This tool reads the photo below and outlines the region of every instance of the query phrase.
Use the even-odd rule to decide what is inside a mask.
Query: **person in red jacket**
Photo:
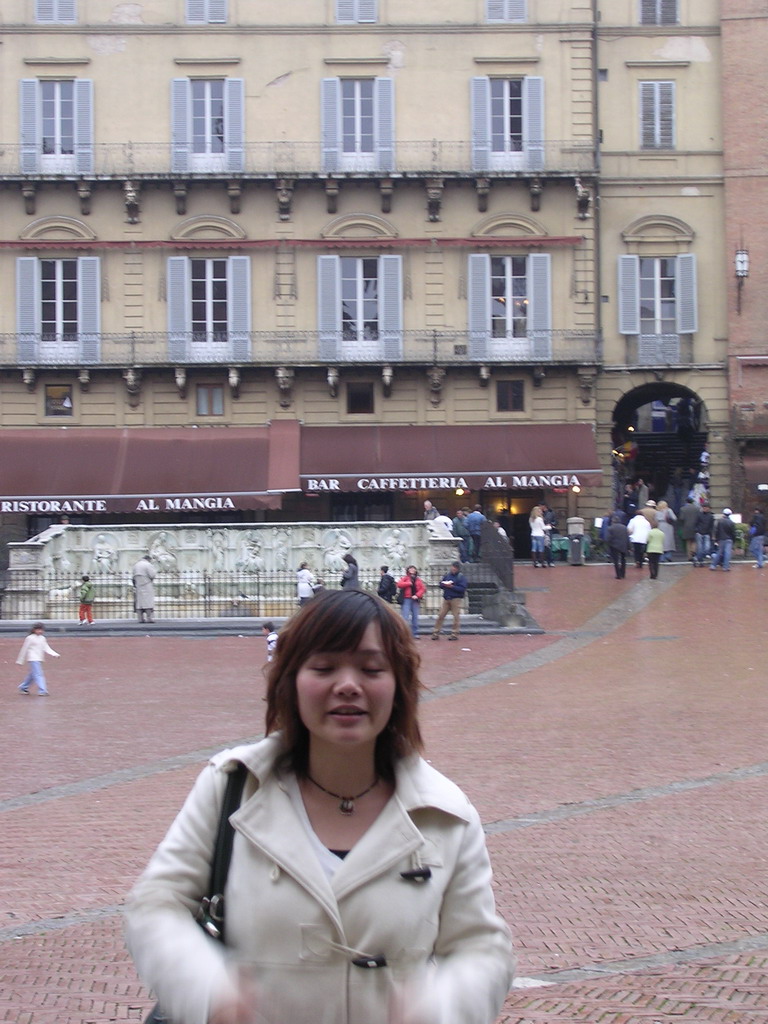
[[[402,616],[410,626],[414,639],[419,640],[419,609],[420,603],[426,591],[426,587],[423,580],[419,577],[417,567],[412,565],[407,567],[406,574],[397,581],[396,585],[402,596]]]

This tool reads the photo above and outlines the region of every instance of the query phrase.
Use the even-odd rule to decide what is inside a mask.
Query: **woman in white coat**
[[[404,620],[381,600],[360,590],[326,591],[300,610],[284,629],[268,676],[266,740],[219,754],[202,773],[180,813],[131,894],[126,911],[128,943],[141,975],[177,1024],[492,1024],[512,981],[512,952],[507,928],[495,912],[489,859],[478,814],[461,791],[420,757],[418,656]],[[249,769],[242,804],[231,819],[236,833],[226,891],[226,948],[208,938],[193,919],[206,887],[226,775],[238,761]]]

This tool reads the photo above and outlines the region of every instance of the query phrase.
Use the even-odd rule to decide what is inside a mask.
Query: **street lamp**
[[[741,292],[745,281],[749,275],[749,252],[745,249],[738,249],[735,254],[734,264],[737,283],[737,313],[741,315]]]

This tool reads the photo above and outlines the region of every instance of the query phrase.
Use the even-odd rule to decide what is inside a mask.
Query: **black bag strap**
[[[222,942],[225,942],[225,931],[224,892],[231,859],[234,837],[234,829],[230,823],[229,818],[240,806],[247,770],[244,764],[238,763],[236,768],[228,774],[214,848],[209,884],[209,894],[201,903],[199,921],[208,934]]]

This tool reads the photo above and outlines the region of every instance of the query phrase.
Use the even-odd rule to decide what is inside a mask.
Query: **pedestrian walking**
[[[610,518],[610,523],[606,532],[606,541],[614,568],[616,579],[624,579],[626,575],[626,559],[629,549],[630,540],[627,526],[622,520],[623,512],[614,512]]]
[[[736,533],[734,524],[730,517],[733,513],[730,508],[725,508],[715,526],[715,532],[714,536],[717,547],[711,558],[710,570],[715,571],[721,564],[723,571],[730,571],[730,563],[733,545]]]
[[[341,589],[359,589],[359,568],[356,558],[350,553],[343,555],[343,561],[347,564],[342,574],[341,581]]]
[[[665,539],[663,531],[656,525],[650,529],[646,546],[646,555],[648,562],[650,579],[654,580],[658,578],[659,563],[664,553],[664,547]]]
[[[406,574],[397,581],[396,586],[402,593],[402,616],[410,626],[413,638],[419,640],[419,613],[420,603],[426,591],[426,586],[419,576],[416,566],[407,566]]]
[[[766,535],[766,521],[765,517],[759,508],[756,508],[750,521],[749,528],[749,532],[750,540],[749,544],[751,553],[755,556],[756,560],[755,568],[762,569],[764,566],[765,558],[764,551]]]
[[[267,662],[272,662],[278,641],[278,634],[272,621],[267,621],[262,626],[262,630],[265,636],[266,644],[266,658]]]
[[[203,770],[173,825],[126,901],[126,938],[142,979],[156,993],[167,1019],[188,1022],[332,1022],[336,1024],[392,1024],[406,1021],[493,1024],[512,983],[513,957],[508,929],[495,910],[490,863],[479,815],[457,787],[421,758],[419,659],[404,622],[376,596],[356,590],[327,592],[300,609],[284,629],[267,680],[265,739],[220,752]],[[198,909],[207,904],[209,875],[227,777],[245,766],[241,805],[230,820],[236,828],[224,899],[212,911],[225,905],[226,947],[202,933]]]
[[[439,584],[442,589],[443,599],[440,611],[434,625],[432,636],[432,640],[439,641],[442,625],[448,613],[452,613],[453,627],[448,639],[454,641],[459,639],[461,610],[468,583],[467,579],[461,572],[461,564],[457,561],[452,563],[449,571],[444,575]]]
[[[299,605],[304,605],[314,597],[315,593],[314,588],[316,584],[315,578],[308,566],[308,562],[303,561],[297,571],[297,596]]]
[[[389,568],[387,564],[380,567],[380,578],[377,590],[378,596],[387,603],[391,604],[397,592],[397,588],[393,577],[389,572]]]
[[[132,571],[132,578],[135,591],[135,609],[138,615],[138,622],[154,622],[154,605],[155,601],[154,582],[156,571],[153,565],[151,556],[147,554],[136,562]]]
[[[81,626],[87,622],[93,625],[93,618],[92,609],[94,598],[94,587],[88,575],[81,576],[81,585],[79,589],[79,622]]]
[[[18,688],[20,693],[29,694],[29,687],[33,682],[38,688],[38,696],[48,696],[49,693],[43,668],[43,664],[46,654],[56,658],[61,656],[48,645],[44,632],[44,626],[43,622],[37,622],[32,627],[30,632],[24,641],[16,661],[18,665],[28,664],[27,674]]]

